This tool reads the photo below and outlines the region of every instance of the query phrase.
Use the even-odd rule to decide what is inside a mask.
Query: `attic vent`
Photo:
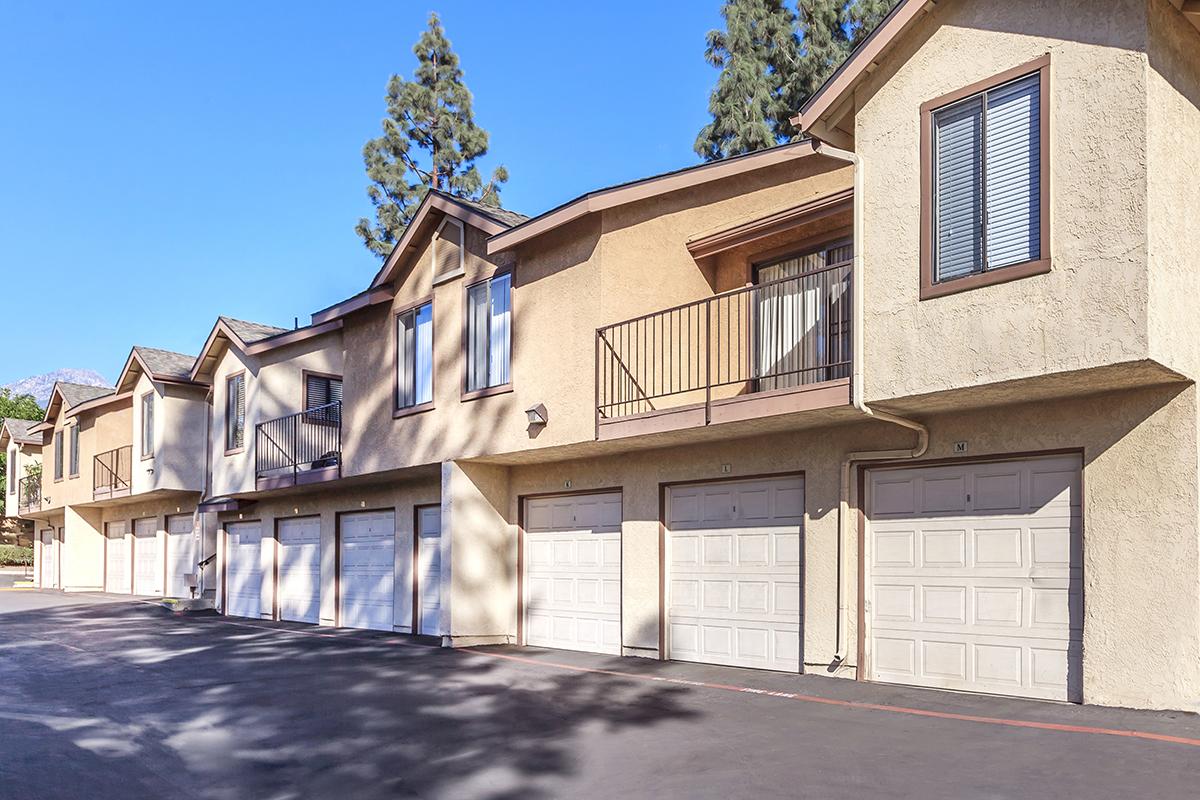
[[[438,228],[433,240],[433,257],[434,277],[437,278],[461,272],[463,268],[463,227],[460,221],[447,217]]]

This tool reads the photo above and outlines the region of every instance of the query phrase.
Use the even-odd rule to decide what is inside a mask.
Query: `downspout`
[[[863,161],[856,153],[831,146],[817,139],[814,148],[817,153],[852,164],[854,168],[853,189],[853,227],[851,285],[851,314],[852,363],[851,400],[854,408],[868,417],[901,426],[917,432],[917,441],[912,449],[903,449],[847,452],[841,465],[838,523],[837,580],[837,620],[835,665],[843,665],[849,652],[848,634],[850,627],[849,587],[857,581],[857,577],[846,574],[850,564],[848,555],[858,532],[850,511],[852,470],[854,464],[869,461],[888,461],[920,458],[928,450],[929,432],[926,426],[916,421],[870,408],[864,401],[863,378],[863,328],[864,310],[862,238],[864,218]]]

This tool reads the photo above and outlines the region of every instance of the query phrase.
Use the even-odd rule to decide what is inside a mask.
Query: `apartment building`
[[[208,477],[190,496],[213,522],[215,603],[227,614],[434,636],[447,646],[506,643],[787,671],[1005,695],[1138,707],[1200,709],[1200,411],[1197,407],[1197,245],[1200,114],[1200,19],[1168,0],[1105,0],[1093,4],[902,2],[796,116],[806,140],[595,191],[533,217],[430,191],[396,248],[361,293],[320,311],[298,331],[221,318],[180,384],[208,409],[202,445],[180,445]],[[90,403],[118,411],[125,387]],[[50,410],[44,431],[57,437],[62,410]]]
[[[59,382],[52,392],[44,420],[31,430],[41,435],[44,454],[39,505],[22,509],[22,516],[34,520],[41,546],[35,549],[35,573],[42,588],[188,598],[202,589],[199,564],[204,534],[197,506],[206,484],[205,444],[208,417],[207,386],[189,381],[193,357],[147,347],[133,347],[115,387],[89,387]]]

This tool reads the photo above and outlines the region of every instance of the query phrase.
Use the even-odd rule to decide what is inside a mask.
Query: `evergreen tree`
[[[474,123],[471,94],[463,81],[463,73],[436,13],[430,15],[427,27],[412,50],[419,61],[412,81],[393,74],[387,88],[387,116],[382,120],[383,135],[367,142],[362,151],[367,174],[372,182],[366,191],[375,209],[376,221],[361,218],[355,228],[367,248],[380,257],[386,257],[430,188],[498,205],[500,185],[509,178],[504,167],[497,167],[486,186],[474,162],[488,152],[488,133]]]
[[[708,101],[712,120],[700,132],[695,143],[695,152],[710,161],[773,146],[787,135],[780,122],[786,124],[789,95],[789,76],[797,67],[797,43],[794,14],[779,0],[727,0],[720,12],[725,21],[725,31],[712,30],[707,35],[706,61],[722,71]]]
[[[27,420],[41,420],[44,415],[44,411],[33,396],[28,394],[14,395],[9,388],[0,388],[0,419],[7,418]],[[0,451],[0,517],[5,516],[6,512],[4,502],[8,495],[6,483],[8,474],[7,465],[7,451]]]
[[[712,121],[701,130],[696,142],[695,151],[709,161],[769,147],[795,138],[797,134],[789,119],[889,12],[894,0],[798,0],[796,13],[780,0],[727,0],[721,11],[727,30],[708,33],[707,62],[722,70],[708,103]]]

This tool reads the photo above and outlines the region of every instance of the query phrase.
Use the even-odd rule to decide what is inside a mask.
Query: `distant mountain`
[[[32,394],[40,405],[45,408],[54,385],[58,381],[96,386],[109,386],[108,381],[100,374],[92,370],[67,368],[21,379],[1,387],[10,389],[14,395],[24,394]]]

